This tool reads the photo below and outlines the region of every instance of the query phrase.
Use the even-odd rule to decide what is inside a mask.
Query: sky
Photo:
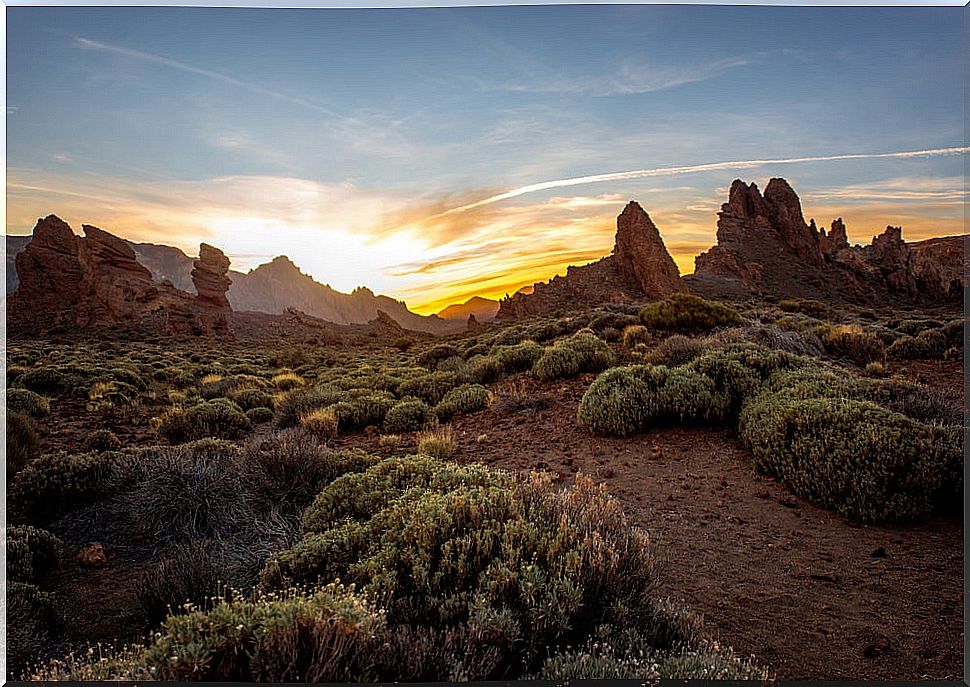
[[[498,297],[610,253],[618,213],[633,198],[652,216],[682,273],[692,272],[694,256],[714,244],[717,214],[735,177],[763,185],[774,175],[787,178],[821,227],[843,216],[851,242],[866,243],[889,224],[902,225],[906,240],[964,232],[964,8],[831,8],[625,5],[374,9],[106,8],[7,8],[7,234],[28,234],[41,216],[56,213],[79,231],[83,221],[130,239],[175,245],[195,256],[201,240],[219,246],[243,272],[284,253],[312,277],[345,292],[363,284],[427,314],[475,295]]]

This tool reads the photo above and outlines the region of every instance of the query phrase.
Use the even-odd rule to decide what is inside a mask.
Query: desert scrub
[[[107,429],[98,429],[84,437],[84,446],[87,451],[98,453],[108,451],[114,451],[122,448],[122,443],[115,433]]]
[[[717,389],[715,383],[705,375],[686,368],[668,368],[664,366],[636,365],[611,369],[599,376],[585,393],[580,403],[577,416],[580,424],[595,433],[619,436],[626,436],[657,425],[692,423],[714,423],[722,421],[730,409],[730,397]]]
[[[39,446],[39,440],[31,419],[25,415],[14,412],[8,412],[6,420],[6,472],[8,483],[13,476],[17,474],[36,456]]]
[[[300,416],[300,426],[313,435],[326,440],[335,438],[338,433],[338,419],[337,414],[333,406],[330,407],[315,409]]]
[[[6,531],[7,575],[8,581],[36,584],[42,581],[55,566],[63,548],[63,542],[48,531],[28,525],[8,526]]]
[[[275,397],[274,405],[276,414],[275,424],[280,428],[296,426],[301,415],[315,409],[329,406],[344,400],[345,391],[333,383],[327,383],[315,386],[302,388],[281,394]]]
[[[652,350],[643,356],[644,362],[651,364],[676,367],[690,362],[699,356],[705,349],[705,342],[699,339],[676,334],[667,338]]]
[[[28,416],[36,418],[43,417],[49,414],[50,410],[50,404],[49,399],[37,393],[27,389],[15,388],[8,388],[6,394],[6,402],[8,411],[15,413],[21,413]]]
[[[254,407],[245,411],[245,415],[253,425],[265,423],[272,421],[275,415],[273,410],[268,407]]]
[[[25,672],[55,637],[60,623],[53,595],[43,591],[34,584],[12,581],[7,585],[6,596],[7,605],[6,610],[7,632],[6,653],[8,675],[22,677]]]
[[[486,407],[490,403],[491,397],[487,388],[479,384],[463,384],[448,392],[437,406],[435,412],[439,419],[446,420],[456,415],[476,412]]]
[[[252,429],[252,423],[239,406],[227,399],[220,398],[210,401],[206,401],[185,409],[181,407],[174,407],[152,421],[159,435],[172,445],[207,437],[230,439],[238,438]]]
[[[496,358],[486,355],[477,354],[468,359],[461,375],[475,384],[485,384],[494,382],[501,378],[504,372],[503,364]]]
[[[631,350],[635,348],[638,344],[648,344],[652,338],[648,328],[640,324],[632,324],[625,327],[622,334],[622,344],[624,348]]]
[[[544,348],[533,340],[526,340],[510,345],[494,345],[489,355],[497,360],[501,365],[505,373],[519,372],[531,369],[536,362],[541,358],[544,352]]]
[[[594,334],[587,331],[581,331],[544,350],[542,357],[537,360],[533,368],[533,374],[538,378],[545,381],[572,377],[584,372],[598,372],[609,367],[612,361],[612,353],[608,345]]]
[[[18,386],[46,396],[58,396],[73,389],[78,381],[52,367],[42,367],[30,370],[20,375],[17,379]]]
[[[403,399],[394,405],[388,412],[385,419],[383,428],[386,433],[400,433],[418,431],[428,424],[433,415],[432,408],[421,399]]]
[[[382,461],[364,473],[340,478],[325,489],[305,515],[306,538],[291,550],[273,556],[264,571],[264,584],[285,586],[301,580],[341,578],[386,601],[387,621],[393,626],[471,627],[500,652],[505,677],[517,677],[538,668],[550,653],[587,642],[595,627],[635,627],[657,652],[669,651],[689,641],[653,598],[656,564],[644,533],[628,522],[602,486],[580,477],[572,487],[560,491],[538,474],[523,481],[482,466],[455,466],[420,457]]]
[[[198,540],[176,546],[170,555],[154,566],[144,578],[138,589],[138,599],[147,619],[153,624],[163,621],[168,615],[196,607],[203,607],[209,599],[218,595],[221,590],[219,575],[213,552],[214,543],[206,540]]]
[[[453,437],[452,429],[448,426],[444,426],[426,430],[421,432],[417,436],[417,451],[419,454],[426,455],[439,460],[445,460],[451,458],[454,454],[457,447]]]
[[[458,385],[458,378],[454,372],[442,371],[436,371],[407,379],[401,382],[396,390],[400,397],[409,396],[417,397],[431,405],[439,403],[446,393]]]
[[[854,324],[824,326],[820,328],[819,336],[828,352],[834,355],[847,357],[858,365],[865,365],[871,362],[881,362],[885,360],[886,354],[886,348],[883,342],[874,334],[863,329],[860,325]]]
[[[662,301],[649,304],[640,311],[640,321],[649,328],[664,331],[684,333],[704,333],[716,328],[737,325],[742,322],[742,318],[736,310],[728,306],[685,293],[676,293]]]
[[[303,378],[291,371],[284,371],[272,377],[271,382],[279,391],[288,391],[305,386],[306,382]]]
[[[803,388],[800,392],[767,390],[744,405],[739,422],[739,433],[754,455],[756,467],[780,479],[797,495],[849,517],[869,522],[919,519],[932,513],[940,496],[953,487],[952,480],[962,480],[962,428],[923,424],[868,401],[842,397],[814,397]]]
[[[61,453],[33,459],[17,474],[9,488],[8,503],[13,519],[20,519],[29,522],[43,522],[80,506],[98,501],[108,493],[106,480],[116,453],[94,454],[71,454]]]
[[[834,318],[835,313],[831,306],[820,301],[807,299],[803,300],[789,299],[778,302],[778,308],[783,311],[789,313],[797,313],[823,320]]]
[[[940,359],[948,346],[947,338],[941,329],[929,329],[921,332],[914,337],[908,336],[903,336],[892,343],[887,350],[888,357],[895,359]]]
[[[438,344],[423,352],[417,356],[416,362],[421,366],[429,370],[434,371],[444,361],[451,358],[461,357],[461,353],[458,348],[450,344]]]

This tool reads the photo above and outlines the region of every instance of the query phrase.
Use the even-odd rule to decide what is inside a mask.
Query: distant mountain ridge
[[[499,301],[478,296],[474,296],[463,303],[452,304],[437,313],[442,319],[466,322],[470,315],[474,315],[478,321],[483,322],[494,319],[498,313],[500,306]]]
[[[379,310],[385,312],[405,329],[440,334],[457,330],[457,322],[444,320],[436,315],[426,316],[411,312],[403,301],[377,294],[365,287],[359,287],[349,294],[340,292],[305,275],[287,256],[280,256],[247,272],[229,270],[228,275],[232,282],[227,297],[233,310],[281,314],[292,308],[317,318],[339,324],[365,324],[377,318]],[[123,240],[134,252],[138,262],[150,271],[155,282],[169,281],[177,289],[195,294],[195,287],[192,279],[193,259],[178,248],[161,244],[141,243]],[[6,237],[7,293],[13,293],[20,283],[14,260],[30,244],[31,236],[8,236]]]

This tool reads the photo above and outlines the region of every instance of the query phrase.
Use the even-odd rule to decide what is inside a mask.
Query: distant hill
[[[499,301],[476,296],[462,303],[449,305],[438,313],[438,317],[446,320],[466,322],[470,314],[474,316],[478,321],[483,322],[494,319],[498,312],[500,306]]]
[[[302,272],[288,257],[281,256],[246,273],[230,270],[228,276],[233,281],[227,295],[233,310],[281,314],[291,308],[317,318],[339,324],[365,324],[378,317],[378,311],[384,312],[406,329],[439,334],[457,330],[457,322],[442,319],[436,315],[424,316],[411,312],[404,302],[374,293],[366,287],[359,287],[349,295],[317,282]],[[138,261],[148,269],[157,283],[167,279],[178,289],[195,294],[191,274],[194,259],[178,248],[164,245],[125,241],[134,251]],[[31,236],[8,236],[6,237],[7,293],[15,292],[19,282],[14,260],[30,241]]]

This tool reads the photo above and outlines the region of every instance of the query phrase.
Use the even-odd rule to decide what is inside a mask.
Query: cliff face
[[[631,201],[618,217],[614,249],[611,255],[585,266],[567,268],[567,275],[554,277],[550,282],[535,284],[531,292],[521,291],[501,301],[498,318],[509,318],[543,314],[589,305],[626,302],[635,299],[658,299],[675,292],[686,290],[675,263],[667,251],[659,232],[647,213],[636,202]]]
[[[771,179],[762,196],[756,185],[734,180],[728,202],[722,205],[717,226],[717,245],[695,258],[695,272],[684,279],[693,290],[712,297],[773,296],[814,298],[875,304],[934,302],[960,299],[966,281],[963,275],[963,237],[934,238],[932,245],[908,244],[902,238],[901,228],[890,226],[867,246],[850,246],[842,218],[834,220],[828,233],[817,228],[814,220],[805,223],[799,198],[784,179]]]
[[[16,267],[19,277],[18,289],[9,297],[8,324],[12,332],[82,328],[106,325],[122,325],[173,334],[228,334],[228,304],[219,304],[217,286],[206,300],[177,289],[168,282],[156,283],[150,271],[139,263],[131,246],[113,234],[89,225],[81,225],[85,236],[76,236],[67,224],[53,214],[38,221],[30,241],[16,257]],[[228,260],[224,260],[223,277],[228,267]]]

